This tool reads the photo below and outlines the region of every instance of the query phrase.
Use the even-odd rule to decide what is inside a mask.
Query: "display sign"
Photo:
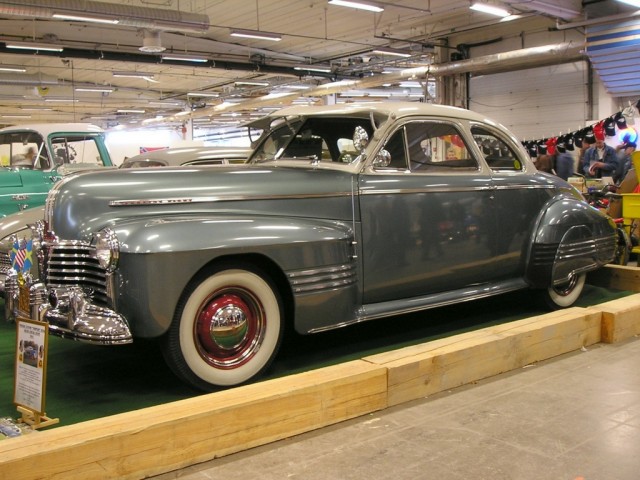
[[[15,373],[14,403],[39,415],[43,415],[45,410],[45,399],[46,369],[48,342],[48,324],[19,317],[17,323]]]

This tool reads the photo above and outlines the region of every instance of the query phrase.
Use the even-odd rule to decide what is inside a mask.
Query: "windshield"
[[[254,152],[251,162],[259,162],[285,159],[306,159],[323,162],[351,163],[358,157],[359,153],[354,146],[353,141],[354,132],[357,126],[364,128],[371,138],[373,134],[373,127],[368,117],[322,116],[291,119],[277,119],[272,125],[271,129]]]

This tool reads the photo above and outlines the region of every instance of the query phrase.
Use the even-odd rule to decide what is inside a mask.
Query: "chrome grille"
[[[8,252],[2,251],[0,253],[0,272],[4,273],[8,271],[11,267],[11,265],[10,256]]]
[[[95,302],[104,305],[108,304],[108,298],[106,272],[99,264],[92,247],[84,244],[66,244],[62,243],[49,246],[47,254],[46,269],[46,282],[49,287],[77,286],[83,289],[86,293],[90,294]]]

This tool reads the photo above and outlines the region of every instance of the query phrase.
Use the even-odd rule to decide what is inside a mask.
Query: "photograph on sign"
[[[14,403],[40,414],[44,413],[46,374],[47,341],[48,337],[47,324],[26,319],[20,317],[17,322],[15,374]]]

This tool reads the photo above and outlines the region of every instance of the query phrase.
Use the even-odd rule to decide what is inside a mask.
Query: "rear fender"
[[[528,259],[526,279],[533,287],[544,288],[566,282],[571,275],[593,270],[611,261],[615,252],[615,244],[616,240],[615,225],[611,219],[601,212],[582,201],[569,197],[562,197],[550,203],[539,217]]]

